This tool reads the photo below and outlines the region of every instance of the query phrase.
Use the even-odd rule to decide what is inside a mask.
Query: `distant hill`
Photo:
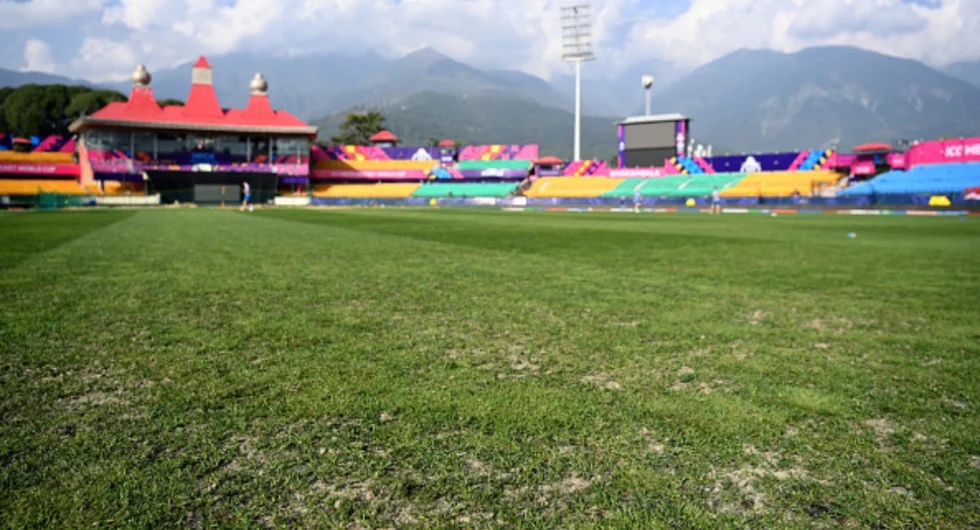
[[[394,105],[381,109],[390,127],[405,145],[428,145],[430,141],[448,138],[464,143],[539,144],[542,155],[555,155],[567,158],[572,156],[574,115],[569,111],[545,106],[527,99],[491,94],[460,96],[430,92],[423,92],[406,97]],[[608,159],[616,155],[615,118],[584,117],[582,131],[582,157]],[[315,122],[320,128],[320,137],[326,139],[335,134],[346,113],[342,112]]]
[[[601,61],[585,65],[583,155],[607,158],[615,152],[615,120],[644,110],[639,77],[648,73],[656,76],[652,99],[654,112],[681,112],[691,116],[694,140],[715,146],[715,151],[762,151],[839,146],[846,149],[863,142],[980,134],[980,87],[980,62],[953,64],[941,72],[918,62],[849,47],[820,47],[789,54],[769,51],[737,51],[687,73],[670,63],[650,58],[614,75],[606,75]],[[246,105],[251,77],[260,70],[269,82],[273,105],[324,126],[323,138],[331,135],[346,109],[381,108],[402,137],[413,144],[447,136],[463,141],[501,143],[539,143],[545,152],[571,156],[573,77],[564,74],[548,81],[514,70],[483,70],[452,59],[430,47],[394,60],[371,52],[356,56],[334,54],[287,57],[242,52],[208,58],[214,67],[214,85],[224,107],[241,107]],[[188,96],[192,60],[175,68],[153,70],[153,88],[158,99],[173,98],[183,100]],[[51,75],[0,70],[0,85],[43,83],[93,84]],[[129,82],[100,84],[128,94]]]
[[[653,100],[658,99],[663,92],[683,77],[685,72],[678,66],[668,62],[652,58],[632,65],[622,72],[612,76],[606,75],[601,61],[586,64],[583,71],[583,113],[590,114],[629,115],[635,113],[638,103],[642,106],[645,96],[640,80],[643,75],[653,75],[656,79],[651,95]],[[570,101],[574,99],[574,75],[564,74],[552,79],[551,85]]]
[[[942,72],[965,81],[977,87],[980,87],[980,60],[976,61],[971,61],[952,63],[944,68]]]
[[[654,110],[683,112],[693,118],[692,134],[700,143],[725,145],[730,149],[749,151],[828,147],[837,144],[847,149],[863,142],[980,134],[980,123],[975,119],[980,112],[980,89],[912,60],[901,59],[851,47],[820,47],[789,54],[769,51],[738,51],[703,66],[683,78],[654,100]]]
[[[67,77],[39,72],[22,72],[5,69],[0,68],[0,87],[18,87],[23,85],[32,84],[46,85],[49,84],[80,85],[94,87],[98,85],[87,81],[71,79]]]
[[[459,95],[471,95],[489,93],[506,94],[531,100],[546,105],[562,105],[564,99],[544,80],[516,71],[483,71],[456,61],[429,47],[396,59],[385,58],[373,53],[356,56],[347,56],[334,54],[290,57],[273,57],[250,53],[235,53],[207,58],[214,68],[214,86],[219,99],[225,107],[243,107],[249,96],[248,85],[255,73],[261,72],[270,84],[270,96],[275,107],[285,109],[305,119],[318,118],[355,105],[384,105],[422,91]],[[189,91],[192,60],[177,67],[152,71],[154,95],[158,98],[186,99]],[[129,82],[109,84],[113,89],[128,91]]]

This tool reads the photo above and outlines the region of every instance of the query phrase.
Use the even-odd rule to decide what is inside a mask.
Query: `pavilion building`
[[[273,109],[268,96],[268,82],[258,73],[249,85],[251,95],[245,109],[222,108],[214,91],[212,67],[203,56],[192,67],[190,92],[184,106],[158,104],[150,87],[151,75],[142,64],[132,74],[132,87],[128,101],[112,103],[89,116],[81,117],[70,125],[70,131],[78,136],[78,149],[82,184],[120,182],[147,187],[147,191],[161,196],[161,202],[234,203],[241,200],[241,184],[248,180],[255,203],[271,201],[280,189],[305,188],[309,185],[310,150],[318,129],[285,111]]]

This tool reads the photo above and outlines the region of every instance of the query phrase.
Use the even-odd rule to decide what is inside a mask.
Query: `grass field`
[[[200,209],[0,214],[0,485],[0,524],[6,527],[212,527],[709,528],[974,528],[980,525],[980,224],[978,219],[832,216],[734,216],[519,213],[456,210],[238,211]]]

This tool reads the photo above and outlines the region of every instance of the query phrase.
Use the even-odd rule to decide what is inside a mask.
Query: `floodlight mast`
[[[591,4],[580,4],[561,8],[563,51],[562,59],[566,62],[571,62],[575,64],[575,119],[574,142],[574,161],[581,161],[581,68],[582,62],[595,60],[595,55],[593,50],[592,35]]]
[[[645,115],[650,117],[651,113],[651,89],[653,85],[654,81],[654,77],[650,75],[644,75],[641,79],[642,85],[645,91]]]

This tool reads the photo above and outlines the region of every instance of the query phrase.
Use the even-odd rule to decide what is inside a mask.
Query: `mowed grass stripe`
[[[12,267],[38,253],[46,251],[127,218],[134,213],[130,211],[103,211],[42,212],[0,212],[0,254],[0,270]]]
[[[496,526],[503,522],[532,527],[672,525],[700,527],[914,524],[932,527],[967,527],[974,519],[977,387],[966,375],[976,370],[975,309],[962,289],[936,301],[931,290],[906,290],[900,297],[876,296],[900,276],[931,275],[942,286],[977,287],[964,265],[977,257],[970,246],[949,247],[950,261],[917,260],[906,270],[907,243],[879,242],[841,257],[799,241],[793,254],[768,261],[769,241],[787,235],[747,218],[727,218],[713,246],[656,246],[637,238],[672,239],[708,225],[699,218],[676,216],[607,222],[559,215],[519,218],[487,212],[239,212],[150,210],[13,270],[2,285],[15,302],[4,314],[11,353],[3,359],[2,475],[8,526],[113,524],[126,526],[223,525],[344,526],[358,519],[370,525]],[[971,223],[942,225],[902,221],[928,249],[936,238],[964,242],[977,234]],[[820,284],[880,252],[880,270],[844,290]],[[771,285],[738,281],[761,261],[772,282],[791,278],[799,267],[827,270],[829,275]],[[72,264],[75,274],[56,283],[57,300],[36,285]],[[864,232],[891,232],[887,222],[873,220]],[[796,229],[832,232],[815,220]],[[757,246],[735,237],[740,230],[762,240]],[[677,262],[686,267],[645,266]]]

